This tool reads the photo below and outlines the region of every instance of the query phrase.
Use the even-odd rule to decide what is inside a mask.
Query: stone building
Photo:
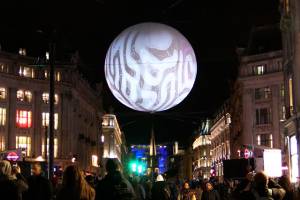
[[[21,51],[19,55],[0,51],[0,151],[16,149],[21,149],[24,157],[34,159],[41,156],[45,157],[45,152],[48,142],[45,136],[48,130],[49,118],[49,66],[46,64],[39,64],[38,59],[27,56],[25,50]],[[102,109],[102,104],[101,91],[94,90],[82,76],[77,69],[76,64],[64,63],[57,63],[55,66],[55,121],[54,126],[55,132],[54,147],[55,165],[62,167],[66,164],[72,162],[78,162],[83,169],[90,171],[95,171],[98,165],[99,143],[99,136],[101,125],[100,120]]]
[[[286,120],[284,123],[284,128],[286,149],[289,155],[286,161],[289,169],[289,174],[291,178],[292,182],[299,182],[300,166],[300,158],[299,154],[300,144],[299,138],[300,138],[299,124],[300,100],[300,2],[297,0],[281,0],[281,19],[280,24],[282,35],[283,57],[284,80],[286,97],[285,98],[286,116]]]
[[[255,146],[255,145],[273,148],[281,148],[283,144],[283,138],[281,132],[281,122],[285,119],[284,92],[282,62],[282,51],[273,51],[271,52],[262,53],[251,55],[246,55],[242,56],[240,62],[238,79],[237,81],[240,86],[242,107],[241,113],[241,124],[242,130],[240,141],[242,145],[250,145]]]
[[[103,164],[105,163],[108,158],[112,158],[116,160],[122,170],[122,162],[125,151],[124,150],[124,144],[125,140],[124,133],[122,133],[118,123],[118,121],[115,115],[111,114],[104,114],[102,118],[102,128],[101,143],[100,148],[101,146],[101,152],[100,157]]]
[[[193,145],[193,177],[196,178],[201,178],[206,179],[210,177],[211,163],[212,165],[211,156],[211,143],[210,139],[208,135],[200,135],[194,140]]]
[[[210,130],[210,134],[209,138],[211,142],[210,149],[211,161],[211,165],[214,170],[214,175],[219,177],[224,175],[223,174],[223,160],[227,160],[231,159],[231,146],[230,148],[231,142],[231,125],[231,116],[228,112],[228,111],[227,101],[221,108],[214,119],[212,120],[212,124]]]

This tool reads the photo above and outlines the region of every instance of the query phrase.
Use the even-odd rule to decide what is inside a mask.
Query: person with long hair
[[[82,173],[76,165],[69,165],[65,170],[63,174],[63,178],[61,190],[59,191],[57,196],[57,200],[94,200],[95,198],[95,191],[86,181]]]

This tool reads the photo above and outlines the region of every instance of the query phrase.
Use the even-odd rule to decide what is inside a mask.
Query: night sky
[[[57,33],[57,58],[61,60],[67,60],[73,52],[78,51],[84,66],[80,70],[92,84],[99,82],[104,82],[104,108],[108,111],[110,106],[114,106],[114,111],[120,121],[121,126],[126,135],[128,143],[148,143],[150,131],[153,125],[156,135],[157,142],[168,142],[177,140],[184,144],[188,144],[188,139],[194,132],[203,118],[212,116],[225,99],[229,97],[230,84],[236,79],[238,60],[236,53],[236,47],[246,47],[248,42],[251,29],[256,26],[278,24],[280,17],[278,0],[246,0],[210,1],[188,0],[133,0],[129,1],[123,0],[97,0],[91,1],[87,0],[80,3],[73,1],[23,1],[23,3],[10,3],[5,5],[1,2],[0,33],[0,43],[3,51],[18,52],[18,47],[26,47],[28,55],[37,56],[42,56],[47,49],[47,36],[55,29]],[[129,26],[142,22],[150,22],[148,21],[165,23],[177,29],[189,40],[195,51],[198,65],[198,74],[193,90],[181,104],[170,110],[155,114],[149,114],[133,111],[120,104],[112,95],[108,88],[104,78],[104,61],[107,49],[115,37],[123,30]],[[45,34],[41,34],[36,31],[41,29]]]

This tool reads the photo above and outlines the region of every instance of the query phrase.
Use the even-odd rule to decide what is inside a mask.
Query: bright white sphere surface
[[[156,112],[170,109],[178,104],[188,95],[192,88],[196,78],[197,70],[196,58],[193,50],[189,42],[183,35],[173,28],[164,24],[154,23],[142,23],[130,27],[124,30],[112,43],[107,53],[105,61],[105,76],[109,87],[115,97],[122,103],[128,107],[135,110],[147,112]]]

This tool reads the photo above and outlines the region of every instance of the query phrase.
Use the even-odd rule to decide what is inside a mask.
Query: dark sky
[[[25,47],[29,55],[37,56],[44,54],[47,48],[47,40],[45,36],[38,34],[36,30],[43,30],[47,36],[53,29],[57,30],[57,56],[61,59],[67,58],[77,49],[85,66],[81,70],[92,83],[104,81],[104,105],[107,110],[112,105],[120,121],[129,143],[148,143],[150,131],[153,125],[158,142],[162,142],[178,140],[183,143],[187,144],[187,138],[191,136],[203,118],[212,115],[216,110],[229,95],[229,84],[236,76],[238,62],[236,54],[236,47],[246,47],[249,39],[250,30],[256,26],[279,23],[278,0],[238,0],[216,1],[181,0],[86,0],[79,3],[72,1],[62,1],[23,1],[23,3],[16,3],[10,1],[9,5],[0,3],[0,43],[4,51],[17,52],[19,47]],[[111,42],[122,30],[137,23],[149,21],[165,23],[179,30],[190,42],[195,50],[198,66],[198,74],[193,90],[185,100],[178,106],[168,111],[155,114],[147,114],[133,111],[118,103],[108,89],[104,77],[104,60],[106,52]]]

